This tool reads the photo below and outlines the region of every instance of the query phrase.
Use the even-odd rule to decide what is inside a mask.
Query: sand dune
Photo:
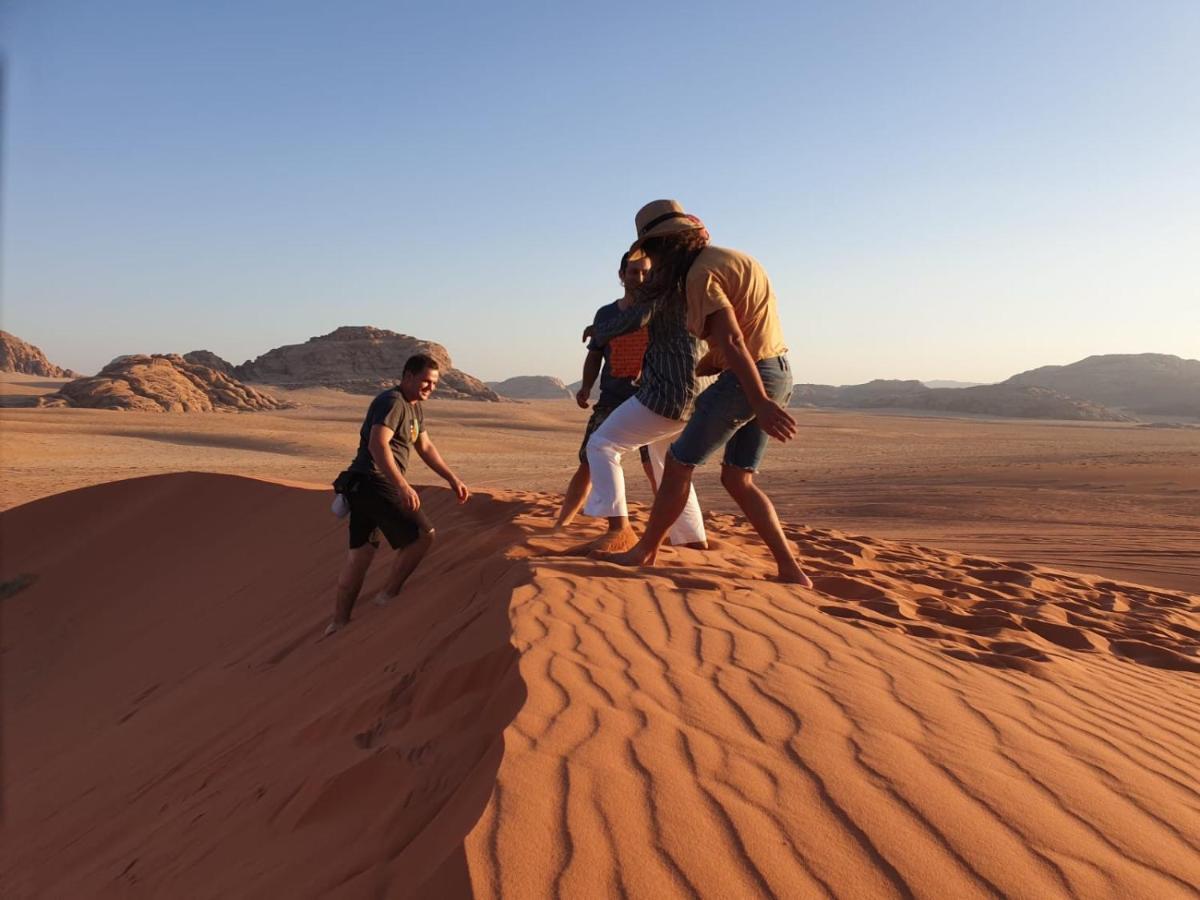
[[[714,552],[674,551],[644,575],[560,554],[590,531],[550,537],[554,497],[502,491],[457,508],[443,489],[422,489],[441,536],[402,604],[360,609],[350,630],[319,640],[345,535],[322,492],[229,476],[180,474],[104,484],[40,500],[2,513],[5,832],[0,873],[6,896],[672,897],[677,896],[1192,896],[1200,877],[1200,600],[1186,594],[828,530],[793,530],[818,590],[801,592],[763,580],[770,564],[736,519],[713,516]]]

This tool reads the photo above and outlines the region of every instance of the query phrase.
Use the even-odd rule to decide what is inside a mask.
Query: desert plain
[[[350,461],[367,398],[322,388],[275,392],[297,408],[264,413],[184,415],[22,407],[53,381],[6,375],[0,415],[4,834],[0,871],[5,896],[684,897],[1196,897],[1200,865],[1200,430],[1127,424],[1008,421],[797,409],[798,440],[771,449],[761,478],[816,585],[811,591],[770,582],[771,561],[720,489],[714,464],[696,478],[713,548],[665,552],[655,567],[635,572],[569,553],[600,526],[583,519],[563,535],[550,532],[587,414],[568,401],[430,403],[429,434],[476,495],[461,508],[418,462],[413,474],[440,532],[431,555],[395,604],[381,609],[363,599],[348,630],[322,641],[345,535],[329,511],[329,481]],[[650,495],[634,462],[626,467],[632,500],[645,504]]]

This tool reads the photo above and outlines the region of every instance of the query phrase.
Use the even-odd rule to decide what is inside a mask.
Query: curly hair
[[[684,303],[687,273],[700,253],[709,243],[709,233],[701,228],[648,238],[640,243],[641,248],[651,260],[650,278],[644,289],[649,296],[659,298],[669,294]]]

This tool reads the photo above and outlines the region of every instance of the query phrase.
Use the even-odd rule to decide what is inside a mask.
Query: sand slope
[[[422,491],[442,535],[405,604],[381,610],[367,604],[337,639],[317,641],[344,540],[323,493],[227,476],[188,474],[113,483],[47,498],[0,514],[5,584],[25,573],[36,580],[0,602],[3,626],[5,824],[0,879],[12,896],[848,896],[1192,896],[1200,875],[1200,601],[1187,595],[818,529],[795,530],[819,590],[801,593],[764,581],[768,561],[734,518],[714,517],[717,552],[669,554],[647,576],[559,554],[589,531],[549,537],[554,501],[547,495],[502,493],[455,508],[444,490]]]

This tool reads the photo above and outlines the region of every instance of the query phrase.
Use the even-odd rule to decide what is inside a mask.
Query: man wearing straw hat
[[[793,383],[773,288],[760,263],[744,253],[710,245],[703,224],[673,200],[656,200],[643,207],[635,216],[636,244],[651,259],[652,269],[678,285],[686,306],[686,328],[695,337],[707,340],[711,349],[698,364],[699,374],[720,373],[716,381],[697,398],[694,411],[679,437],[670,445],[646,532],[629,551],[601,554],[605,559],[631,567],[652,564],[663,538],[689,502],[693,469],[724,446],[721,481],[775,557],[780,581],[811,586],[784,534],[771,500],[754,482],[770,436],[785,442],[796,435],[796,423],[783,406],[789,401]]]

